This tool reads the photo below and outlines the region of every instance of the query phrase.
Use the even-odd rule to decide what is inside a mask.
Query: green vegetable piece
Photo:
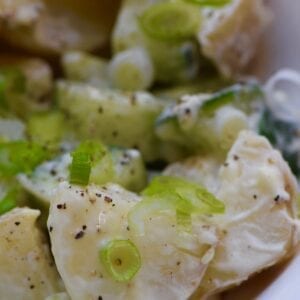
[[[171,195],[176,195],[192,204],[192,206],[195,212],[204,213],[224,213],[225,207],[223,203],[219,200],[212,194],[203,187],[199,185],[185,180],[181,178],[174,177],[168,176],[159,176],[154,178],[150,185],[144,190],[142,194],[146,196]],[[184,207],[182,211],[185,211]]]
[[[213,94],[210,98],[205,101],[201,107],[201,111],[207,114],[214,112],[221,107],[230,104],[236,104],[239,106],[243,105],[243,103],[247,104],[247,102],[252,100],[263,96],[263,92],[259,84],[255,82],[251,82],[244,84],[237,84],[230,87],[222,90]]]
[[[103,164],[99,166],[99,162],[105,157],[107,153],[107,149],[100,142],[94,141],[86,141],[81,143],[77,149],[73,151],[71,155],[73,159],[70,168],[70,182],[74,184],[84,185],[88,184],[91,176],[96,179],[95,172],[93,173],[92,167],[97,170],[96,175],[102,173],[103,169]],[[112,167],[111,163],[106,169],[107,173]],[[99,183],[98,181],[94,183]]]
[[[17,200],[16,198],[17,194],[17,190],[15,189],[10,189],[6,194],[0,201],[0,215],[4,214],[9,211],[16,207],[17,205]]]
[[[147,35],[153,38],[163,40],[179,40],[188,38],[192,37],[199,31],[201,15],[200,14],[200,10],[193,8],[195,7],[182,3],[165,2],[167,3],[161,3],[155,4],[149,7],[140,18],[140,25]]]
[[[134,277],[141,267],[141,259],[140,254],[136,246],[129,240],[112,240],[104,247],[100,251],[99,257],[106,270],[113,278],[115,280],[119,282],[128,282]]]
[[[200,6],[220,7],[227,5],[231,3],[231,0],[183,0],[186,2],[199,5]]]
[[[13,176],[19,173],[30,173],[36,166],[49,157],[49,152],[41,146],[37,144],[24,141],[12,141],[14,142],[0,143],[0,176]]]
[[[300,179],[300,170],[299,151],[299,147],[294,145],[299,145],[294,141],[298,141],[299,137],[300,124],[296,119],[294,122],[280,119],[268,108],[265,109],[261,116],[258,126],[258,132],[267,138],[273,146],[280,150],[284,158],[288,163],[291,169],[296,176]]]
[[[72,153],[72,163],[70,167],[70,181],[72,184],[87,185],[89,182],[90,175],[91,169],[91,158],[89,153],[88,153],[76,151]]]
[[[176,212],[176,218],[177,226],[180,232],[181,231],[187,232],[191,233],[192,229],[192,223],[191,214],[188,214],[183,212],[179,210],[177,211]]]
[[[165,176],[159,176],[154,178],[150,185],[141,193],[144,197],[142,201],[135,205],[128,215],[129,225],[135,232],[138,235],[144,235],[144,220],[147,216],[156,214],[165,211],[173,211],[177,213],[178,226],[189,230],[189,219],[192,214],[215,214],[224,213],[225,209],[224,204],[213,195],[200,185],[190,182],[180,178]]]

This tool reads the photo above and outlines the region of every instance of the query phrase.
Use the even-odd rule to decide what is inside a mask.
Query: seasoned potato
[[[190,160],[180,165],[179,163],[172,165],[164,172],[168,175],[175,174],[204,184],[208,189],[215,190],[218,198],[224,201],[226,208],[226,213],[222,216],[214,217],[216,223],[224,233],[216,249],[216,254],[208,268],[199,289],[195,295],[194,299],[198,299],[227,289],[242,282],[254,274],[281,261],[292,253],[298,238],[298,221],[296,221],[296,181],[289,168],[279,152],[273,149],[266,139],[248,131],[243,131],[228,154],[226,161],[217,174],[216,170],[219,162],[213,159],[201,158]]]
[[[269,9],[264,5],[263,0],[233,0],[231,4],[221,9],[207,9],[203,10],[203,16],[204,20],[202,28],[198,35],[198,39],[202,47],[202,51],[204,55],[212,60],[223,74],[227,76],[237,75],[249,62],[256,50],[259,39],[266,26],[270,23],[271,15]]]
[[[44,0],[39,1],[38,6],[33,4],[38,1],[26,1],[20,1],[13,7],[7,5],[6,11],[16,12],[13,20],[4,13],[4,21],[0,35],[3,40],[14,46],[28,50],[32,52],[48,54],[60,53],[66,50],[72,49],[85,50],[92,50],[103,47],[108,43],[110,31],[113,21],[113,17],[118,7],[118,0],[112,1],[103,1],[91,0],[87,1],[57,0]],[[34,22],[18,20],[23,17],[29,20],[34,20]],[[39,9],[37,14],[35,6],[45,8]],[[14,22],[17,26],[9,26],[10,22]]]
[[[36,221],[39,215],[39,211],[26,208],[17,208],[0,217],[1,240],[0,245],[0,261],[1,265],[0,274],[0,298],[3,299],[27,300],[38,299],[43,299],[51,294],[56,293],[62,290],[60,286],[60,279],[53,262],[47,245],[44,238],[39,230],[36,226]]]
[[[109,184],[104,187],[90,186],[83,189],[65,182],[60,185],[58,194],[51,203],[48,224],[52,245],[52,249],[58,269],[64,281],[68,293],[73,300],[92,299],[125,299],[136,300],[143,299],[150,300],[154,299],[175,300],[187,299],[197,287],[201,280],[209,261],[213,255],[213,250],[218,240],[215,227],[204,223],[199,219],[193,224],[192,235],[186,239],[185,235],[179,236],[175,226],[176,222],[176,215],[165,213],[157,213],[149,218],[145,219],[145,235],[136,235],[133,227],[128,227],[127,214],[141,199],[138,195],[128,192],[117,185]],[[141,268],[130,282],[117,282],[107,271],[99,258],[100,249],[114,239],[131,240],[139,250],[141,258]]]
[[[2,26],[9,27],[13,27],[23,25],[32,25],[33,22],[37,20],[41,13],[44,8],[44,3],[40,0],[0,0],[0,31]]]

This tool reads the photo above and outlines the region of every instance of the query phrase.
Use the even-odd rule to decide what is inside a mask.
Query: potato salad
[[[293,256],[299,243],[298,198],[298,181],[300,177],[300,112],[295,107],[295,96],[281,82],[287,82],[300,92],[300,75],[292,70],[281,70],[264,83],[246,74],[262,34],[272,20],[272,12],[263,0],[139,0],[105,1],[0,0],[0,296],[0,300],[193,300],[208,299],[241,284],[256,274]]]

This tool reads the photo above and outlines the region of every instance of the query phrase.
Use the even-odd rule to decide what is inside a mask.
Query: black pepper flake
[[[103,113],[103,108],[100,106],[98,109],[98,113],[101,113],[99,114]]]
[[[101,198],[103,196],[99,193],[94,194],[97,195],[95,196]]]
[[[53,227],[51,225],[49,228],[49,232],[52,232],[53,231]]]
[[[16,221],[18,222],[15,222],[15,225],[18,226],[20,225],[20,222]]]
[[[66,209],[66,203],[62,203],[64,204],[58,204],[57,207],[59,209]]]
[[[187,108],[184,110],[184,113],[188,115],[191,114],[191,109]]]
[[[134,93],[133,93],[130,98],[131,105],[134,106],[136,103],[137,99],[135,98],[138,96]]]
[[[30,285],[30,289],[34,289],[36,287],[34,285]]]
[[[233,159],[237,161],[237,159],[238,161],[240,157],[238,155],[234,155],[233,158]]]
[[[225,167],[228,167],[229,165],[228,161],[227,163],[226,161],[224,164]]]
[[[98,300],[103,300],[103,297],[102,296],[98,296]]]
[[[110,203],[113,201],[112,198],[111,198],[107,196],[105,196],[104,199],[105,202]]]
[[[84,224],[82,227],[83,230],[86,230],[87,228],[86,224],[85,226]]]
[[[113,203],[112,205],[114,208],[116,204]]]
[[[175,264],[178,266],[182,263],[179,261]]]
[[[118,132],[117,131],[113,131],[112,134],[113,137],[117,137],[118,136]]]
[[[84,192],[81,192],[80,195],[82,197],[84,197]]]
[[[57,175],[57,171],[55,169],[51,169],[50,173],[52,176],[56,176]]]
[[[257,195],[255,193],[253,196],[254,199],[257,199]]]
[[[126,227],[127,231],[130,231],[130,227],[128,226]]]
[[[280,199],[280,195],[276,195],[276,197],[274,199],[275,202],[278,202]]]
[[[79,239],[83,237],[85,233],[83,232],[85,231],[80,231],[75,235],[75,239]]]

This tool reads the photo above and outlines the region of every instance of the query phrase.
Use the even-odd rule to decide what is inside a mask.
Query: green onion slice
[[[144,235],[144,222],[147,217],[165,211],[174,211],[177,215],[177,223],[178,227],[185,228],[188,232],[191,227],[191,214],[215,214],[224,213],[225,209],[224,204],[202,186],[185,180],[180,178],[165,176],[157,176],[151,183],[142,193],[144,197],[142,201],[135,205],[128,215],[129,226],[134,229],[137,235]]]
[[[214,112],[221,107],[230,104],[235,104],[240,105],[243,103],[248,104],[246,103],[252,100],[257,99],[263,96],[263,91],[259,84],[255,82],[251,82],[244,84],[236,84],[232,86],[215,93],[204,102],[201,107],[201,111],[207,114]]]
[[[200,6],[202,6],[219,7],[224,6],[228,4],[231,3],[231,0],[183,0],[186,2],[193,3],[191,4],[196,4]]]
[[[90,154],[85,152],[76,151],[72,153],[72,163],[70,167],[70,182],[74,184],[85,185],[89,184],[89,180],[91,169],[91,159]]]
[[[129,240],[112,240],[104,247],[100,251],[99,257],[107,272],[111,275],[113,279],[119,282],[128,282],[134,277],[141,267],[141,259],[140,254],[136,246]]]
[[[49,158],[49,152],[41,146],[34,143],[23,141],[14,141],[12,142],[8,142],[0,143],[0,176],[11,176],[15,175],[19,173],[29,173],[39,164],[43,161]]]
[[[17,191],[16,189],[12,189],[7,192],[7,193],[0,201],[0,215],[4,214],[9,211],[16,207],[17,205],[16,201]]]
[[[165,2],[167,3],[161,3],[155,4],[149,7],[143,14],[140,18],[140,23],[141,27],[147,35],[153,38],[167,41],[170,40],[179,40],[189,38],[194,36],[199,30],[201,16],[199,10],[192,6],[187,4],[181,3]]]
[[[72,159],[72,163],[70,167],[70,182],[74,184],[85,185],[89,183],[90,176],[92,168],[97,163],[107,154],[107,150],[102,143],[95,141],[86,141],[81,143],[77,149],[71,153]]]

